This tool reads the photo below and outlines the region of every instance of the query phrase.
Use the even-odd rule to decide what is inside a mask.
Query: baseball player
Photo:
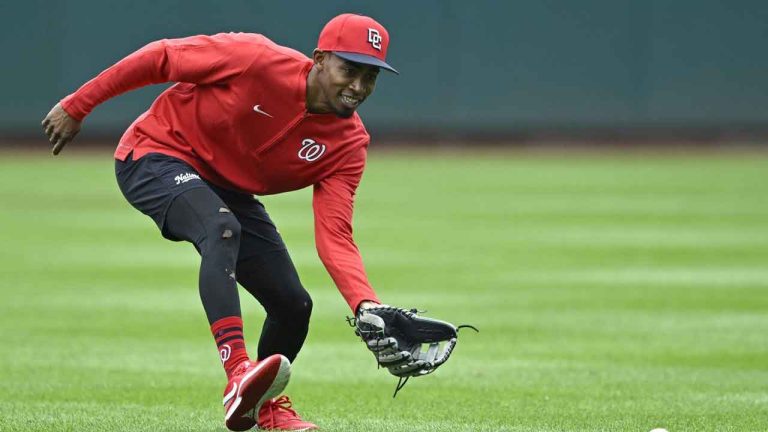
[[[311,58],[254,33],[231,33],[160,40],[147,45],[114,64],[55,105],[42,123],[56,156],[77,133],[84,118],[100,103],[126,92],[150,84],[173,82],[124,133],[114,154],[117,183],[128,202],[155,221],[165,239],[191,242],[200,254],[199,292],[228,380],[224,393],[225,423],[230,430],[245,430],[255,427],[282,430],[315,430],[317,426],[298,417],[286,395],[279,397],[288,382],[291,366],[305,340],[313,302],[301,283],[285,245],[262,203],[254,197],[296,190],[312,185],[316,248],[321,259],[353,313],[380,303],[368,280],[352,234],[353,199],[365,166],[369,135],[355,110],[372,94],[380,68],[397,73],[386,61],[390,35],[382,25],[366,15],[342,14],[326,23]],[[237,281],[265,307],[266,315],[254,360],[246,353]]]

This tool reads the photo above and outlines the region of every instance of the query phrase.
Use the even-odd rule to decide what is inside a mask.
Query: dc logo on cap
[[[369,28],[368,31],[368,42],[376,49],[380,51],[381,51],[381,44],[382,38],[378,30],[377,29]]]

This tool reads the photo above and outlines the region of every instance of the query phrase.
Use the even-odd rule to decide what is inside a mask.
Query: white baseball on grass
[[[662,428],[656,428],[654,429],[653,429],[649,432],[669,432],[666,429]]]

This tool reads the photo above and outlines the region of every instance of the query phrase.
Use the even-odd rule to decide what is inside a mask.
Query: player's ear
[[[325,63],[328,59],[330,53],[328,52],[317,49],[316,48],[313,52],[313,60],[318,69],[323,69]]]

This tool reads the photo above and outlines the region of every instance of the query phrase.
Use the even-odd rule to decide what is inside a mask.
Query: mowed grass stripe
[[[343,320],[349,311],[318,260],[312,240],[311,190],[262,198],[288,244],[303,281],[315,300],[312,327],[289,388],[297,410],[329,431],[615,431],[646,431],[658,426],[673,431],[766,430],[768,365],[768,199],[768,154],[596,154],[453,153],[431,152],[372,154],[356,203],[356,236],[372,280],[382,298],[392,304],[427,309],[430,316],[479,326],[482,333],[461,332],[459,347],[450,362],[432,376],[415,379],[393,400],[395,378],[375,367],[371,357]],[[68,150],[62,157],[28,154],[0,158],[0,260],[0,324],[5,330],[0,363],[0,430],[82,431],[101,430],[223,430],[220,402],[223,377],[196,290],[198,257],[190,245],[163,241],[152,222],[125,203],[115,185],[110,155],[79,155]],[[254,353],[264,311],[241,290],[249,349]]]

